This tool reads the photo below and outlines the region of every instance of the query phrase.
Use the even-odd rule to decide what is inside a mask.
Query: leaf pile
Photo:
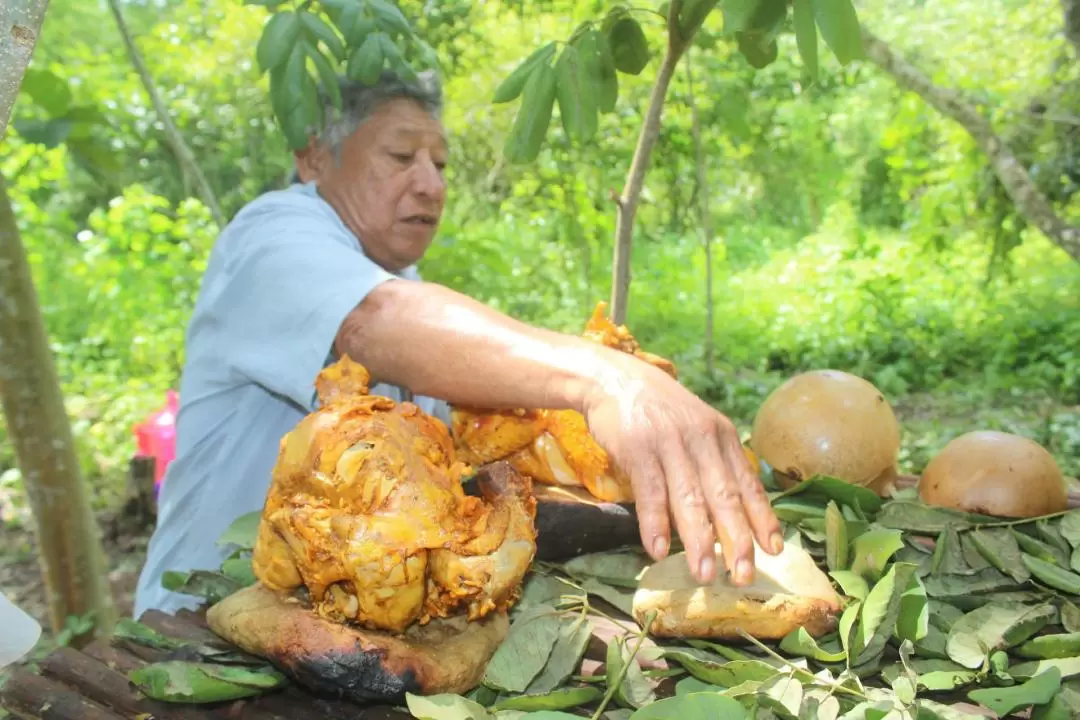
[[[1002,717],[1029,709],[1032,720],[1080,717],[1080,511],[1028,520],[1007,520],[924,506],[910,490],[884,500],[870,491],[829,478],[817,478],[771,496],[774,508],[785,525],[786,538],[808,550],[846,599],[836,633],[815,639],[801,628],[774,644],[747,637],[737,646],[696,640],[641,646],[645,631],[631,620],[602,611],[609,605],[629,615],[633,591],[648,558],[634,550],[583,556],[560,565],[538,564],[527,582],[510,635],[491,662],[481,687],[466,696],[408,697],[408,708],[414,717],[429,720],[528,718],[535,720],[581,717],[632,720],[655,718],[826,719],[884,718],[918,720]],[[619,622],[626,632],[607,643],[606,662],[591,674],[580,674],[591,616]],[[658,660],[669,669],[651,669]]]
[[[1029,709],[1032,720],[1080,717],[1080,510],[1035,519],[1009,520],[925,506],[912,491],[897,492],[890,500],[832,478],[816,478],[770,496],[789,542],[800,544],[830,577],[846,600],[836,632],[816,639],[800,628],[774,644],[748,637],[739,646],[696,640],[656,644],[631,616],[633,593],[649,559],[639,548],[581,556],[560,564],[536,563],[513,610],[510,633],[487,666],[481,685],[466,695],[407,696],[408,711],[416,718],[431,720],[555,720],[582,717],[609,720],[694,717],[770,720],[887,718],[891,720],[948,720],[1001,717]],[[132,680],[151,697],[182,702],[209,702],[251,695],[281,686],[285,679],[262,661],[222,649],[173,640],[137,624],[121,624],[121,637],[169,652],[162,661],[133,673]],[[259,518],[257,513],[240,517],[218,542],[235,549],[218,572],[177,573],[166,582],[213,602],[255,580],[249,563]],[[587,651],[599,639],[604,647],[590,661]]]
[[[160,701],[180,703],[213,703],[249,697],[286,685],[286,678],[264,660],[248,655],[230,647],[182,640],[166,636],[143,624],[129,619],[121,619],[114,631],[114,642],[131,643],[166,652],[161,658],[128,673],[129,680],[147,697]]]
[[[160,659],[130,672],[128,678],[144,695],[156,700],[181,703],[212,703],[249,697],[282,687],[287,679],[267,662],[231,647],[182,640],[166,636],[143,624],[129,619],[121,619],[114,630],[114,642],[130,643],[165,652]],[[261,513],[253,512],[238,517],[217,541],[219,546],[233,549],[217,572],[200,570],[185,572],[166,571],[161,583],[166,589],[204,598],[210,606],[256,581],[251,561]]]

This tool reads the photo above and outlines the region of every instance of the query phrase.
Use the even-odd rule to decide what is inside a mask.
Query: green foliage
[[[310,137],[322,127],[328,110],[343,108],[337,76],[342,75],[367,85],[373,84],[386,67],[408,77],[415,77],[416,69],[407,57],[409,50],[419,53],[422,65],[433,66],[437,61],[434,49],[419,37],[400,9],[390,0],[305,0],[294,8],[292,3],[247,0],[246,4],[266,6],[272,11],[256,44],[255,54],[259,69],[269,75],[271,104],[278,124],[293,151],[306,147]],[[320,97],[320,88],[330,102],[330,108]]]
[[[841,63],[815,2],[795,2],[775,37],[777,59],[758,71],[741,54],[726,19],[739,5],[728,0],[710,7],[694,37],[693,64],[713,225],[718,373],[704,375],[704,267],[685,73],[676,73],[637,217],[630,328],[647,349],[673,357],[684,381],[747,428],[760,401],[783,378],[802,369],[831,366],[867,376],[886,392],[904,419],[903,469],[916,470],[951,437],[976,425],[1021,432],[1045,443],[1071,475],[1080,472],[1080,356],[1076,351],[1080,274],[1071,260],[1012,215],[981,204],[986,160],[959,129],[862,62]],[[665,35],[653,3],[608,16],[615,4],[437,3],[403,0],[397,6],[415,34],[407,36],[385,4],[313,2],[298,34],[325,63],[297,55],[304,88],[322,86],[325,65],[345,71],[366,38],[386,37],[414,67],[427,66],[418,37],[437,53],[445,84],[447,126],[452,142],[447,209],[438,238],[420,267],[423,274],[528,322],[577,334],[598,299],[608,296],[614,215],[611,194],[625,178]],[[183,336],[216,230],[172,155],[105,9],[89,2],[52,6],[0,160],[27,246],[84,466],[98,507],[114,505],[134,446],[130,428],[176,386],[183,358]],[[131,5],[124,10],[166,103],[229,216],[263,191],[280,186],[293,163],[258,54],[270,17],[300,8],[300,2],[243,4],[234,0],[173,0],[163,5]],[[1023,145],[1022,156],[1063,215],[1075,221],[1075,129],[1054,119],[1075,102],[1077,64],[1063,62],[1060,9],[1054,0],[1007,4],[996,16],[968,0],[859,7],[859,18],[945,84],[985,97],[996,127]],[[644,32],[650,59],[638,76],[617,69],[607,17],[631,17]],[[25,516],[10,444],[0,423],[0,496],[4,518]],[[572,85],[533,96],[525,88],[540,73],[515,72],[536,48],[550,48],[540,61]],[[538,98],[552,105],[542,125],[523,107]],[[506,147],[518,147],[531,163],[504,163]],[[710,4],[682,2],[681,23]],[[592,62],[558,64],[567,47]],[[810,14],[816,43],[816,79],[810,56]],[[583,76],[592,80],[590,93],[574,89]],[[1029,106],[1045,99],[1046,112],[1032,115]]]
[[[552,94],[556,95],[566,135],[575,142],[586,143],[596,132],[596,112],[614,112],[619,91],[618,74],[640,76],[654,56],[647,33],[633,12],[640,9],[616,3],[601,18],[583,21],[563,44],[552,71],[550,63],[558,43],[553,41],[541,46],[522,61],[502,82],[492,100],[499,105],[523,96],[513,131],[508,137],[503,154],[510,163],[535,162],[550,124],[553,109]],[[817,29],[843,65],[863,56],[858,19],[850,0],[801,0],[796,5],[794,19],[799,50],[810,77],[816,78],[818,64]],[[724,35],[734,37],[737,49],[753,69],[761,70],[773,64],[779,56],[778,35],[787,28],[789,0],[726,0],[722,5]],[[718,3],[710,0],[693,0],[678,4],[675,17],[671,17],[670,3],[664,3],[658,13],[669,33],[676,33],[680,44],[693,39]],[[536,77],[535,87],[529,80]]]
[[[172,703],[213,703],[249,697],[280,687],[286,682],[285,676],[270,666],[254,669],[226,666],[214,663],[168,661],[151,663],[130,672],[128,676],[136,688],[148,698]]]

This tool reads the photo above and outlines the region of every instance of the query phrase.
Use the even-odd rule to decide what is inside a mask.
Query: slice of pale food
[[[41,626],[30,616],[11,602],[4,594],[0,591],[0,670],[24,657],[37,644],[42,632]]]
[[[641,576],[633,601],[633,615],[643,625],[651,611],[657,612],[651,632],[654,636],[723,639],[741,639],[740,630],[757,639],[780,639],[801,627],[816,638],[835,630],[842,600],[828,578],[804,549],[788,543],[779,555],[771,556],[755,544],[755,577],[751,585],[739,587],[731,583],[729,574],[721,570],[725,567],[720,544],[715,545],[716,566],[721,569],[715,582],[704,587],[691,575],[685,552],[672,555],[650,566]]]

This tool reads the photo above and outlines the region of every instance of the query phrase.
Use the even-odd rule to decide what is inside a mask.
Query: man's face
[[[315,179],[320,193],[335,209],[344,222],[359,238],[367,255],[387,270],[397,272],[417,262],[431,244],[444,208],[446,186],[443,175],[448,152],[442,124],[415,102],[407,99],[397,99],[383,103],[343,144],[340,162],[327,150],[310,149],[297,159],[303,181]]]

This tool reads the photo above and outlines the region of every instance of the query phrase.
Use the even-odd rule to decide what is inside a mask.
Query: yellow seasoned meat
[[[454,407],[451,428],[458,456],[470,462],[507,461],[522,474],[542,484],[584,487],[593,496],[608,502],[629,502],[634,499],[629,479],[615,466],[589,433],[585,419],[580,413],[568,410],[549,411],[536,409],[499,411],[485,409]],[[677,378],[675,366],[668,360],[642,350],[627,328],[615,325],[605,314],[606,303],[599,302],[585,327],[583,338],[635,356]]]
[[[512,604],[535,552],[535,507],[529,478],[513,474],[482,482],[483,498],[466,496],[460,483],[470,467],[458,459],[447,427],[415,406],[368,394],[370,379],[366,369],[346,357],[321,372],[315,384],[321,407],[304,418],[282,439],[262,517],[253,559],[255,573],[264,586],[284,593],[305,586],[317,613],[329,619],[399,633],[415,622],[426,623],[430,618],[466,614],[473,620]]]

